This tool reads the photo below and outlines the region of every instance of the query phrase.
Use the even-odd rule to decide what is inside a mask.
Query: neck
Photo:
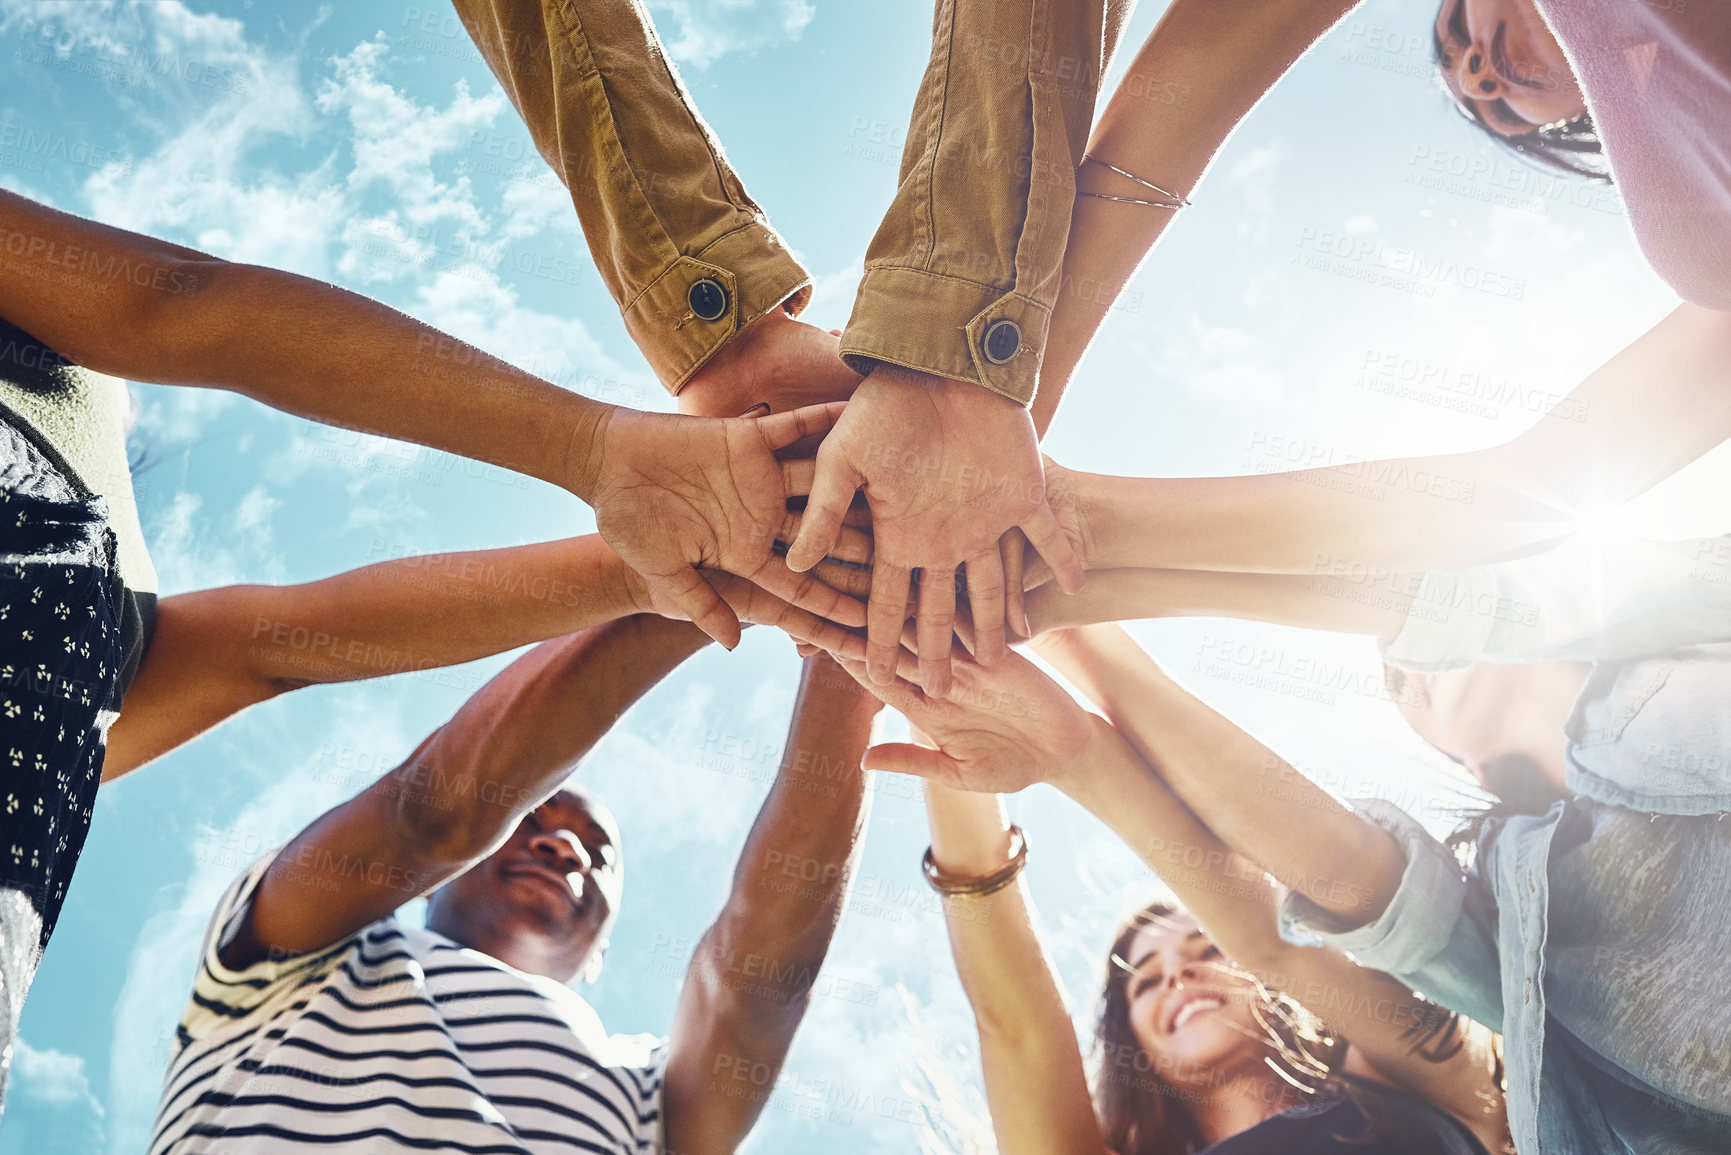
[[[1246,1131],[1297,1102],[1296,1089],[1260,1063],[1253,1071],[1237,1073],[1188,1105],[1204,1146],[1209,1146]]]
[[[1577,663],[1554,662],[1544,664],[1540,675],[1535,677],[1521,709],[1511,713],[1517,727],[1511,746],[1533,758],[1545,776],[1558,791],[1566,792],[1566,742],[1563,735],[1563,721],[1568,718],[1591,667]]]
[[[427,921],[428,929],[444,935],[460,945],[487,955],[517,970],[550,978],[563,984],[569,983],[580,970],[588,951],[574,958],[569,945],[554,942],[544,936],[516,929],[507,934],[491,926],[454,925],[431,914]]]

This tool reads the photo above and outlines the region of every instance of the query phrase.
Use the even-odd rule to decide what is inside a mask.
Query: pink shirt
[[[1731,0],[1535,0],[1577,75],[1642,252],[1658,274],[1685,300],[1710,309],[1731,310]]]

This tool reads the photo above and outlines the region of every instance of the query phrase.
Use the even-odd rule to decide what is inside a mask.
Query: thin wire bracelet
[[[1109,163],[1091,154],[1084,153],[1083,162],[1092,161],[1169,199],[1165,201],[1154,201],[1094,192],[1081,192],[1080,195],[1115,201],[1176,210],[1192,206],[1192,202],[1187,199]]]

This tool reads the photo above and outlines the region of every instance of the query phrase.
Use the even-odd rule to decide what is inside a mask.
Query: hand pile
[[[598,530],[643,581],[640,600],[647,609],[689,619],[726,647],[737,645],[742,621],[773,624],[856,665],[879,687],[895,681],[904,628],[912,618],[919,680],[926,693],[942,700],[952,687],[951,657],[959,590],[966,595],[973,660],[989,667],[1005,656],[1007,635],[1027,632],[1022,589],[1050,578],[1068,594],[1081,588],[1083,530],[1074,507],[1048,499],[1049,471],[1043,467],[1031,418],[1022,406],[972,384],[883,365],[859,384],[851,399],[744,417],[695,417],[616,411],[601,429],[598,464],[583,486],[596,512]],[[771,389],[774,365],[750,363],[749,354],[726,365],[729,384],[710,391],[694,408],[740,398],[738,382],[751,382],[775,400],[845,392],[846,370],[803,388]]]

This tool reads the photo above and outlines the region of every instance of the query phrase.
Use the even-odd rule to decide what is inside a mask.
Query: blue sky
[[[1178,475],[1261,472],[1377,456],[1473,448],[1503,440],[1675,304],[1636,254],[1614,193],[1524,170],[1454,116],[1428,74],[1428,5],[1369,0],[1250,117],[1106,326],[1047,444],[1056,459],[1092,471]],[[441,3],[185,0],[55,3],[0,0],[0,184],[67,209],[230,257],[293,269],[376,297],[571,388],[625,404],[667,408],[588,260],[572,210],[448,7]],[[503,662],[303,693],[266,705],[103,793],[89,847],[26,1011],[0,1155],[138,1151],[151,1119],[164,1058],[213,900],[246,861],[391,766]],[[551,487],[413,448],[317,427],[227,394],[135,386],[150,463],[135,484],[165,594],[240,581],[300,581],[403,553],[512,544],[592,530],[589,511]],[[844,323],[864,248],[888,199],[931,24],[925,0],[648,0],[673,56],[750,190],[818,278],[810,319]],[[599,748],[582,773],[620,815],[631,864],[625,909],[593,1001],[615,1031],[664,1031],[689,942],[718,910],[734,854],[774,767],[798,668],[787,641],[755,631],[735,655],[706,651],[658,688]],[[977,1082],[973,1043],[938,916],[916,870],[926,839],[916,783],[880,779],[862,876],[811,1015],[751,1149],[761,1152],[918,1150],[918,1061],[935,1056],[966,1094]],[[1455,782],[1382,700],[1370,643],[1225,621],[1137,625],[1135,633],[1188,684],[1339,793],[1386,791],[1427,812],[1459,798]],[[1029,877],[1080,1022],[1086,1020],[1113,919],[1154,883],[1089,817],[1040,787],[1011,803],[1039,840]],[[1642,526],[1654,535],[1722,531],[1707,497],[1731,478],[1715,454],[1642,503]],[[1165,5],[1144,0],[1125,41],[1138,45]],[[1320,661],[1348,675],[1319,686],[1308,674]]]

